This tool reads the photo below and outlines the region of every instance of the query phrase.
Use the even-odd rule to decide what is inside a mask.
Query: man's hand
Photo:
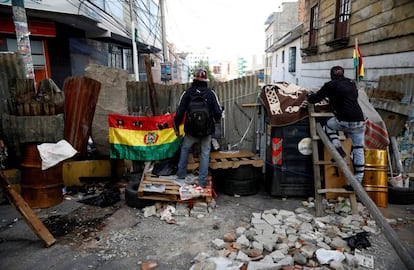
[[[179,137],[180,135],[179,130],[174,130],[176,136]]]

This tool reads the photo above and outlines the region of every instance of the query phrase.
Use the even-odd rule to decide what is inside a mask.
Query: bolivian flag
[[[358,45],[356,45],[354,46],[353,55],[354,67],[355,77],[355,81],[358,82],[364,78],[364,68],[362,56]]]
[[[179,147],[180,143],[180,139],[175,135],[173,125],[173,120],[175,113],[166,115],[146,117],[138,116],[128,116],[112,114],[108,115],[109,127],[110,157],[115,159],[138,160],[158,160],[170,158],[175,154]],[[183,135],[183,124],[179,127]]]

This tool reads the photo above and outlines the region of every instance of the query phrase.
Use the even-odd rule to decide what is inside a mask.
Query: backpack
[[[196,137],[201,137],[212,134],[212,118],[207,99],[208,90],[203,96],[194,94],[191,95],[186,117],[186,124],[187,128],[186,130],[191,136]]]

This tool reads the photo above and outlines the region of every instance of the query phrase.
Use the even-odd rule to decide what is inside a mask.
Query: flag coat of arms
[[[110,154],[110,158],[132,160],[158,160],[170,158],[175,154],[178,149],[180,144],[180,140],[175,134],[173,126],[173,120],[175,113],[166,115],[146,117],[140,116],[129,116],[113,114],[108,114],[109,130]],[[180,126],[181,134],[183,134],[183,124]]]

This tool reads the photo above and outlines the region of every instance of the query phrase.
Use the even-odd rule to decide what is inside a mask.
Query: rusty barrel
[[[388,186],[387,179],[388,181],[387,172],[387,151],[378,149],[365,149],[364,153],[365,159],[365,164],[364,177],[362,183],[365,190],[369,196],[378,207],[387,207],[388,203]]]
[[[42,170],[41,165],[41,160],[39,152],[37,148],[37,144],[27,144],[23,146],[21,168],[21,186],[22,196],[31,208],[46,208],[61,203],[63,200],[63,195],[62,190],[64,185],[62,175],[62,164],[60,163],[46,170]]]

